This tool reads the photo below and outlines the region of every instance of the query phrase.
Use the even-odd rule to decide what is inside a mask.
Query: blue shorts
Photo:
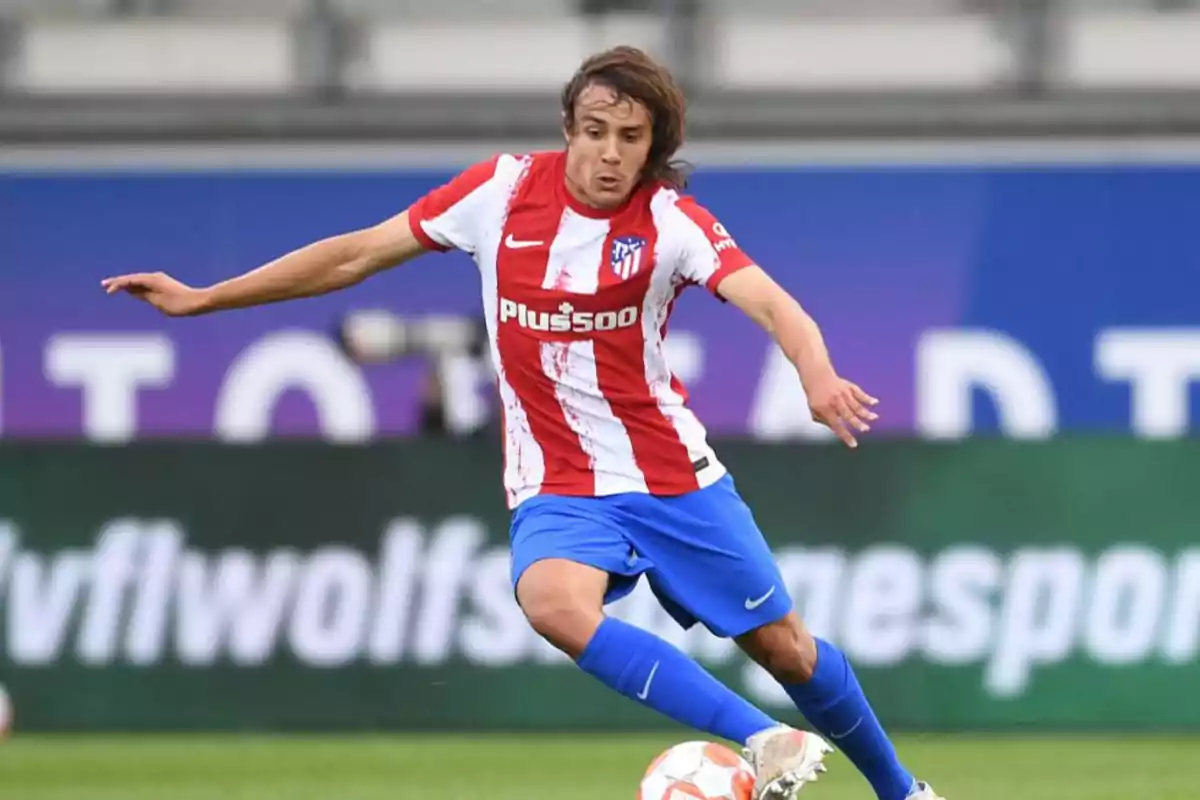
[[[793,604],[772,554],[751,513],[728,474],[711,486],[679,496],[660,497],[642,493],[628,493],[603,497],[534,496],[524,502],[514,511],[510,532],[513,588],[526,569],[539,560],[557,558],[586,564],[610,573],[606,605],[630,593],[643,573],[660,603],[685,630],[699,621],[718,637],[735,637],[786,616]]]

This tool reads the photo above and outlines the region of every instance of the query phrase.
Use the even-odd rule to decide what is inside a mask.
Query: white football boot
[[[914,791],[907,796],[906,800],[946,800],[938,795],[928,783],[922,782],[918,782]]]
[[[753,800],[791,800],[803,786],[818,779],[819,774],[827,771],[823,760],[833,749],[826,741],[816,734],[781,725],[759,732],[747,741],[744,756],[755,770],[756,782],[752,796]],[[918,795],[916,800],[927,800],[922,796]]]

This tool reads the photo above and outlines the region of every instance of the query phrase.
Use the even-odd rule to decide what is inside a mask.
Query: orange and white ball
[[[755,782],[755,773],[750,764],[737,753],[724,745],[701,741],[691,741],[678,744],[661,753],[649,766],[639,787],[638,800],[750,800]]]

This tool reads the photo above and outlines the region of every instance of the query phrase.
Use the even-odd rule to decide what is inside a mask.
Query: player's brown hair
[[[576,102],[584,90],[594,83],[613,89],[619,99],[628,99],[643,105],[650,114],[652,122],[652,140],[647,162],[642,175],[643,180],[663,181],[679,189],[685,188],[687,181],[687,164],[673,159],[683,142],[686,108],[686,98],[670,72],[640,49],[628,46],[619,46],[591,56],[580,67],[562,91],[562,108],[566,130],[574,132]]]

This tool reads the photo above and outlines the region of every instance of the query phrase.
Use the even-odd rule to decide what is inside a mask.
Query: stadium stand
[[[622,40],[665,53],[672,45],[669,30],[697,4],[684,2],[545,0],[454,0],[434,4],[403,0],[1,0],[0,16],[15,21],[4,83],[11,92],[285,92],[303,85],[305,23],[343,27],[351,44],[335,62],[336,83],[362,91],[546,90],[588,51]],[[703,3],[696,43],[706,54],[698,78],[711,87],[730,90],[986,89],[1003,85],[1020,72],[1019,31],[996,9],[1021,5],[975,0],[815,0],[801,4],[777,0]],[[1064,2],[1052,83],[1078,87],[1173,86],[1200,84],[1200,63],[1191,44],[1200,39],[1200,9],[1194,1],[1071,0]],[[664,10],[674,6],[677,17],[670,24]]]
[[[619,42],[639,45],[671,63],[696,100],[699,129],[736,135],[738,126],[791,135],[814,113],[835,131],[858,119],[911,115],[932,97],[940,123],[959,112],[961,101],[990,104],[988,125],[1001,123],[1014,113],[1042,121],[1070,112],[1080,119],[1127,124],[1149,114],[1161,125],[1164,116],[1191,114],[1175,96],[1200,91],[1200,4],[1195,0],[805,0],[443,0],[435,4],[416,0],[0,0],[0,137],[19,119],[27,135],[57,98],[193,97],[323,103],[315,114],[330,113],[328,104],[377,103],[346,115],[378,133],[391,135],[417,124],[424,135],[481,126],[490,135],[549,120],[544,108],[570,70],[587,54]],[[305,132],[309,122],[273,117],[259,125],[263,131]],[[380,98],[406,99],[409,120],[377,120],[379,114],[396,114]],[[835,114],[812,112],[813,104],[833,103]],[[55,109],[60,115],[83,113],[75,103]]]

